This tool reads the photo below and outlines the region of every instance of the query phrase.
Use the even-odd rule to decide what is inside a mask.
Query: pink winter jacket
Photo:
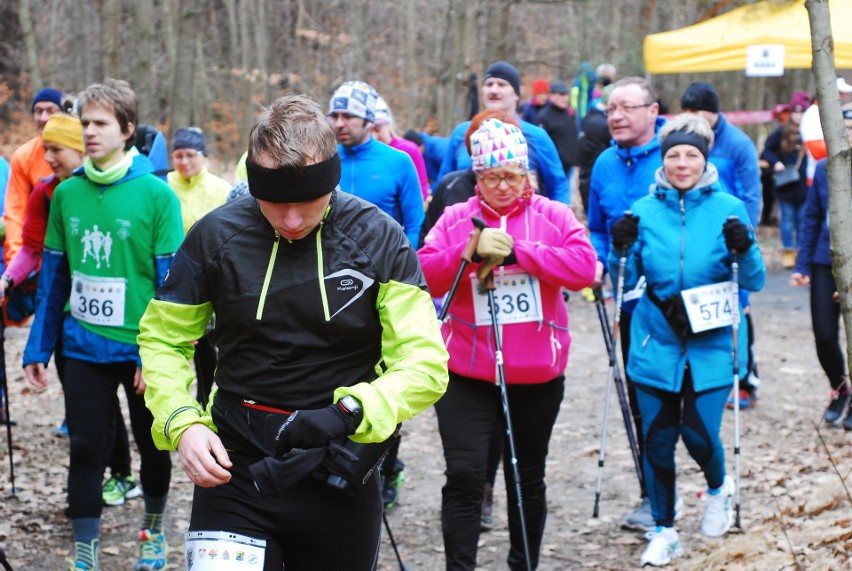
[[[595,276],[596,253],[586,235],[585,228],[566,205],[535,194],[530,199],[520,200],[513,211],[501,216],[475,196],[466,202],[449,206],[426,237],[424,245],[418,254],[431,294],[437,298],[447,293],[460,267],[461,256],[473,227],[471,217],[481,217],[488,226],[503,229],[514,237],[514,248],[517,264],[495,269],[495,280],[510,279],[515,270],[539,278],[541,298],[541,320],[502,324],[501,338],[506,382],[512,384],[533,384],[546,382],[563,373],[567,364],[570,342],[568,313],[561,291],[562,286],[575,291],[590,285]],[[449,370],[462,376],[495,382],[497,377],[491,324],[476,324],[471,280],[479,264],[469,264],[463,276],[441,330],[450,355]],[[520,307],[519,298],[498,296],[499,312],[514,304]],[[523,304],[534,303],[533,296],[524,294]],[[527,283],[520,275],[515,282]]]

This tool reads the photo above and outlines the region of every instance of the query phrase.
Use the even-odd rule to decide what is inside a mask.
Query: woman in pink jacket
[[[477,177],[476,195],[464,203],[449,206],[426,237],[424,246],[418,253],[432,295],[438,297],[449,292],[473,227],[472,217],[482,218],[487,224],[479,239],[474,262],[485,260],[498,263],[494,273],[505,372],[532,564],[536,567],[546,517],[545,464],[550,436],[563,396],[565,371],[570,343],[568,312],[560,289],[581,290],[594,280],[596,254],[583,228],[567,205],[536,195],[528,171],[527,144],[518,127],[490,118],[471,137],[473,168]],[[478,262],[462,277],[442,329],[449,352],[450,385],[444,397],[435,404],[447,467],[442,502],[442,521],[447,569],[474,569],[480,529],[480,504],[486,479],[486,461],[492,432],[504,422],[497,379],[497,366],[487,296],[476,291]],[[525,569],[523,545],[510,459],[504,457],[504,474],[507,483],[511,548],[507,559],[510,569]]]

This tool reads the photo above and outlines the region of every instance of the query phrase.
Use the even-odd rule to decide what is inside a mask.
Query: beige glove
[[[483,258],[506,258],[511,254],[514,242],[513,236],[502,230],[493,228],[484,228],[481,233],[476,250],[478,255]]]

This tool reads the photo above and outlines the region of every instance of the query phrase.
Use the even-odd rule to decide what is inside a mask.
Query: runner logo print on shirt
[[[91,228],[84,228],[81,237],[79,233],[79,221],[74,222],[71,234],[79,238],[82,248],[80,263],[80,269],[72,273],[72,293],[69,303],[72,316],[76,319],[92,325],[120,327],[124,325],[127,280],[123,277],[105,277],[93,275],[111,269],[111,256],[113,244],[113,236],[111,231],[104,232],[98,224],[93,224]]]

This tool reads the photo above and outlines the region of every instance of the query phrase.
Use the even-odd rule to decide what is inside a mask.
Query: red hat
[[[548,81],[543,79],[538,79],[533,81],[531,90],[533,96],[541,94],[546,94],[550,93],[550,85]]]

